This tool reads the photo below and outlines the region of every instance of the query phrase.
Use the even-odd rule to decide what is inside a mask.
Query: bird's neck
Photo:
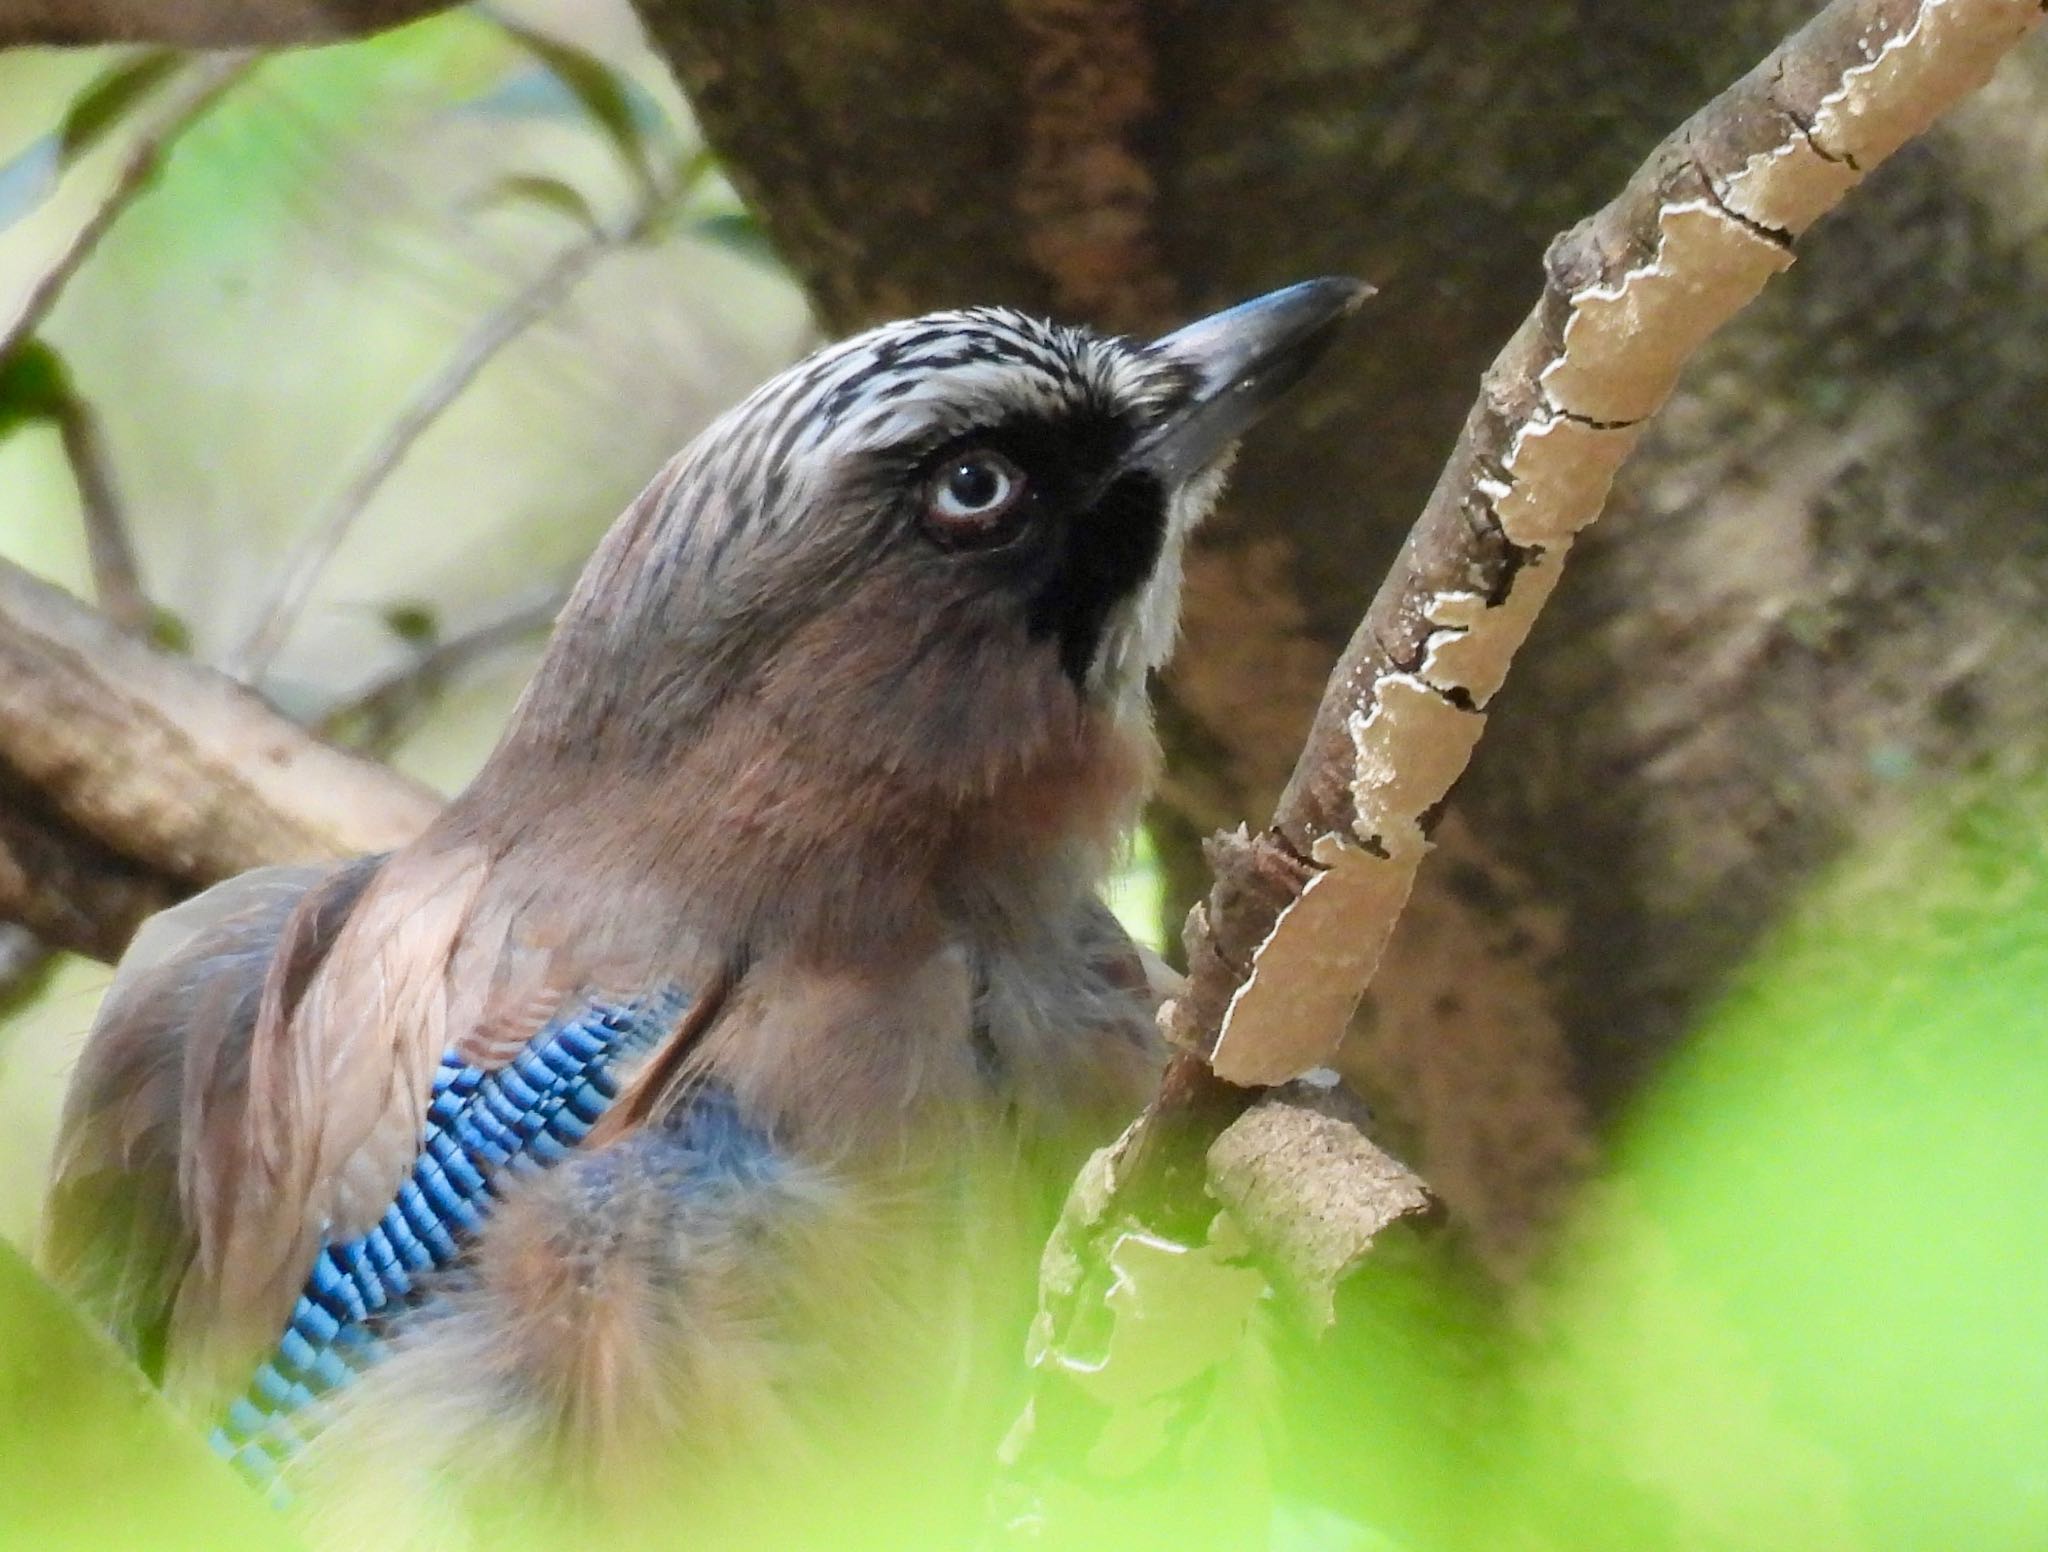
[[[575,748],[511,740],[423,845],[458,847],[488,860],[476,919],[495,924],[485,940],[540,949],[560,985],[641,987],[661,981],[716,991],[716,1019],[686,1051],[690,1070],[731,1089],[756,1116],[825,1156],[896,1149],[928,1128],[980,1124],[990,1051],[1017,1083],[1046,1089],[1023,1108],[1033,1115],[1093,1114],[1102,1089],[1123,1102],[1145,1062],[1146,1006],[1095,963],[1118,933],[1086,948],[1094,889],[1137,805],[1151,768],[1151,733],[1104,712],[1020,741],[1009,728],[1002,759],[976,747],[970,727],[912,757],[883,731],[840,737],[756,707],[717,718],[667,759],[587,758]],[[1108,1078],[1098,1068],[1111,1056],[1125,1064]]]
[[[606,881],[658,932],[680,923],[747,963],[771,956],[824,965],[910,962],[939,942],[1002,942],[1063,914],[1095,888],[1137,812],[1155,758],[1150,729],[1104,713],[1082,713],[1032,739],[1010,737],[1000,755],[975,746],[971,729],[931,734],[928,746],[914,749],[872,728],[838,738],[796,720],[737,705],[711,721],[688,747],[639,761],[563,747],[509,745],[450,812],[450,830],[480,839],[535,891],[546,890],[548,876],[575,880],[579,894]]]

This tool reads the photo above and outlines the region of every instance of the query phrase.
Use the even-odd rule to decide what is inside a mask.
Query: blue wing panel
[[[416,1164],[381,1220],[363,1235],[323,1243],[278,1346],[213,1433],[214,1446],[252,1478],[268,1482],[302,1441],[292,1415],[378,1359],[386,1327],[417,1293],[419,1279],[454,1262],[493,1207],[503,1180],[546,1168],[578,1145],[617,1095],[618,1069],[675,1030],[691,999],[673,989],[645,998],[588,1007],[543,1029],[505,1066],[484,1070],[445,1054],[437,1071]]]

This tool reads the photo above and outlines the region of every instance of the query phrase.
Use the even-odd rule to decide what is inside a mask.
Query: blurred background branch
[[[58,954],[26,927],[10,923],[0,926],[0,1019],[17,1013],[42,992]]]
[[[411,722],[432,708],[435,697],[450,679],[472,666],[545,635],[568,597],[568,585],[543,585],[506,600],[459,632],[422,644],[415,658],[378,678],[323,714],[314,728],[323,737],[342,737],[353,733],[352,746],[372,755],[385,755],[405,735]]]
[[[77,479],[83,528],[88,549],[96,604],[116,625],[131,632],[145,631],[153,624],[154,612],[144,589],[101,422],[92,407],[75,394],[66,394],[58,405],[55,418],[64,454]]]
[[[621,154],[636,193],[632,210],[614,226],[605,223],[571,184],[532,176],[508,178],[500,185],[500,195],[535,200],[574,219],[582,233],[533,278],[479,322],[461,344],[394,415],[351,476],[310,524],[284,563],[245,638],[229,654],[222,666],[235,678],[258,682],[286,637],[323,571],[349,532],[416,443],[509,345],[564,302],[577,285],[606,255],[650,239],[699,191],[712,165],[702,154],[685,155],[658,171],[651,163],[645,139],[634,130],[625,94],[611,74],[587,54],[522,28],[513,34],[565,80]]]
[[[0,0],[0,48],[42,44],[79,45],[148,42],[194,49],[242,47],[286,47],[358,37],[444,9],[448,0],[168,0]]]
[[[8,688],[0,768],[12,785],[0,914],[44,934],[54,946],[112,959],[144,914],[196,887],[263,861],[382,848],[416,832],[436,800],[389,772],[331,751],[206,669],[113,640],[94,618],[0,559],[0,646],[16,669]],[[479,199],[485,208],[521,205],[575,223],[573,240],[478,321],[384,424],[355,468],[292,544],[270,581],[253,626],[225,660],[233,674],[254,680],[268,669],[340,546],[415,448],[508,348],[559,309],[602,258],[700,226],[722,244],[749,241],[707,191],[711,160],[673,130],[642,88],[585,50],[509,20],[492,28],[564,89],[569,111],[595,127],[628,176],[630,207],[608,222],[571,180],[523,172],[500,176]],[[15,202],[45,202],[71,168],[128,127],[106,186],[32,279],[0,349],[2,434],[28,424],[52,425],[76,485],[89,569],[104,620],[183,651],[190,644],[182,623],[148,598],[102,423],[63,356],[38,336],[70,285],[130,207],[153,186],[173,148],[258,62],[242,52],[190,62],[155,46],[117,58],[79,92],[56,131],[14,162]],[[321,728],[387,754],[459,673],[542,636],[563,595],[550,583],[486,604],[471,627],[443,637],[436,612],[396,603],[384,615],[406,658],[366,684],[309,705]]]
[[[505,347],[561,302],[578,281],[621,239],[601,232],[584,237],[565,249],[532,281],[479,323],[468,339],[392,418],[378,441],[323,512],[317,515],[282,566],[246,638],[228,656],[223,667],[245,683],[260,679],[297,619],[320,575],[353,526],[409,450]]]
[[[185,65],[173,58],[153,52],[117,67],[83,96],[59,132],[56,171],[84,152],[116,124],[136,94],[149,92],[164,73],[172,77],[164,93],[169,99],[148,127],[133,138],[122,158],[112,184],[89,219],[80,224],[62,252],[42,270],[0,338],[0,363],[35,336],[68,284],[130,204],[151,187],[174,143],[256,64],[254,55],[232,54]]]
[[[254,866],[384,849],[414,836],[439,805],[434,795],[383,766],[325,745],[224,676],[131,637],[97,612],[0,560],[0,770],[17,791],[8,814],[19,825],[31,792],[64,828],[41,855],[21,855],[19,877],[0,899],[0,914],[47,932],[52,907],[37,904],[45,877],[62,876],[73,881],[56,896],[78,904],[87,917],[58,940],[107,958],[117,950],[137,918],[95,921],[82,883],[107,878],[117,900],[153,879],[160,894],[181,894]],[[19,856],[32,822],[13,835]],[[84,846],[64,843],[74,830]]]

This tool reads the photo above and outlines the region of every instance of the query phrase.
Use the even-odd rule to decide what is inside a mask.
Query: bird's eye
[[[1007,535],[1009,518],[1020,504],[1027,488],[1026,477],[1011,460],[991,449],[982,448],[951,455],[938,464],[929,477],[924,492],[924,522],[937,538],[951,545],[993,541]]]

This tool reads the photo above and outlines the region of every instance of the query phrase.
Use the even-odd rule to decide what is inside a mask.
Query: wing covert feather
[[[145,922],[116,971],[67,1092],[40,1231],[38,1259],[48,1277],[88,1308],[152,1374],[161,1374],[167,1325],[196,1251],[199,1233],[181,1183],[201,1115],[195,1096],[201,1086],[231,1097],[245,1085],[248,1047],[273,953],[286,923],[309,891],[321,886],[359,889],[380,859],[370,858],[340,866],[266,867],[225,882]]]

